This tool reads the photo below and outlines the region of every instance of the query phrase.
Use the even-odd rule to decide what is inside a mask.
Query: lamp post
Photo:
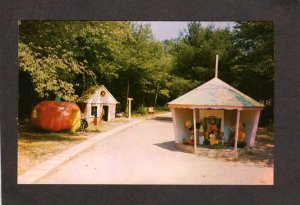
[[[129,122],[131,119],[131,100],[132,102],[133,98],[127,98],[128,102],[128,118]]]

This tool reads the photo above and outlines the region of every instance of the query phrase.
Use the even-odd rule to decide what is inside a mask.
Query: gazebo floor
[[[212,149],[205,145],[197,145],[197,149],[194,149],[194,145],[189,145],[178,143],[175,144],[175,145],[178,150],[189,153],[195,154],[201,156],[213,157],[228,158],[234,158],[235,156],[235,152],[233,148],[231,147],[224,148],[218,149]],[[246,148],[238,148],[237,151],[237,155],[238,155],[245,152],[245,151],[249,149],[249,147],[244,147]]]

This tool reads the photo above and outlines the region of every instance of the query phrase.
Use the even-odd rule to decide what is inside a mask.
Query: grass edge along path
[[[24,125],[21,125],[18,131],[18,145],[17,149],[18,153],[18,176],[24,173],[33,167],[39,164],[55,155],[59,154],[65,150],[70,148],[91,138],[96,134],[107,132],[113,128],[127,123],[129,121],[122,119],[117,119],[111,122],[107,122],[99,123],[97,127],[91,125],[90,129],[86,132],[76,132],[74,133],[65,131],[61,132],[50,132],[38,130],[29,123],[25,123]]]

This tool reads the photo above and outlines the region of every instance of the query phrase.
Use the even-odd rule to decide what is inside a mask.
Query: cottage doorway
[[[107,121],[108,121],[108,117],[109,113],[108,114],[109,110],[109,106],[105,105],[103,107],[103,113],[102,120]]]

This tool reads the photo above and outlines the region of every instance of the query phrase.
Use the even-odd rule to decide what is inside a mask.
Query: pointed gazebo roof
[[[237,157],[237,152],[240,123],[240,119],[247,121],[248,131],[248,142],[250,147],[253,147],[255,139],[260,113],[264,106],[260,103],[246,95],[219,79],[218,78],[218,55],[216,55],[216,60],[215,77],[209,81],[203,84],[187,93],[168,103],[168,104],[171,109],[176,143],[180,143],[181,138],[188,135],[184,127],[181,123],[190,118],[192,112],[194,130],[193,131],[194,149],[197,150],[197,118],[201,123],[200,109],[207,110],[215,109],[216,110],[236,110],[236,119],[232,118],[232,111],[227,112],[227,118],[225,118],[225,111],[220,112],[223,117],[221,117],[223,122],[227,121],[227,129],[228,125],[235,121],[235,134],[234,143],[235,157]],[[186,112],[185,108],[189,109],[189,112]]]
[[[187,93],[168,103],[172,107],[198,107],[228,109],[244,108],[257,109],[262,109],[263,105],[255,100],[244,94],[216,77]]]

